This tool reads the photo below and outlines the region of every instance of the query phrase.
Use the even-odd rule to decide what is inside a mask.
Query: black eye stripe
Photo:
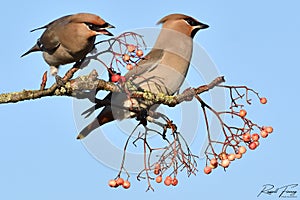
[[[92,30],[98,30],[102,28],[107,28],[109,24],[107,23],[105,23],[101,25],[97,25],[92,23],[86,22],[84,23]]]
[[[184,20],[189,24],[189,25],[194,26],[198,25],[198,22],[192,19],[192,18],[188,18]]]

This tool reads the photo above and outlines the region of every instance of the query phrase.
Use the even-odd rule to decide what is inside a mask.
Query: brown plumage
[[[68,15],[55,20],[44,26],[33,30],[30,32],[42,29],[46,29],[33,47],[21,56],[22,57],[30,53],[37,51],[42,51],[44,59],[47,62],[51,69],[51,74],[55,75],[60,65],[68,64],[69,63],[78,62],[83,59],[93,49],[96,36],[102,34],[112,36],[110,32],[105,29],[110,28],[115,28],[111,25],[98,16],[93,14],[87,13],[79,13],[72,15]]]
[[[161,19],[157,24],[162,24],[162,29],[152,50],[146,55],[146,59],[139,62],[137,67],[134,68],[125,75],[126,79],[131,78],[132,83],[141,89],[150,91],[154,93],[163,93],[172,95],[178,91],[186,76],[189,67],[190,61],[192,55],[193,43],[192,39],[198,30],[210,27],[189,16],[181,14],[171,14]],[[135,113],[120,109],[116,106],[106,106],[103,109],[94,121],[92,122],[79,133],[77,139],[82,139],[95,129],[104,124],[117,119],[121,120],[130,117],[135,117]],[[120,105],[128,108],[130,107],[143,108],[147,110],[151,109],[155,110],[159,105],[153,105],[152,102],[139,101],[133,98],[129,99],[126,94],[116,94],[110,93],[105,98],[105,100],[110,100],[113,105]]]

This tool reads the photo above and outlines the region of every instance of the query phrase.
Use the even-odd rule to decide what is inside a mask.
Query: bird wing
[[[30,49],[22,55],[20,56],[22,57],[27,55],[32,52],[39,51],[43,51],[47,52],[51,54],[60,46],[60,43],[57,37],[52,29],[54,28],[52,27],[60,28],[58,27],[63,27],[62,25],[71,21],[67,19],[72,15],[68,15],[53,21],[48,24],[41,27],[36,28],[30,31],[31,32],[42,29],[46,29],[45,31],[39,39],[38,39],[36,44]]]
[[[164,51],[161,49],[152,49],[144,58],[144,59],[137,63],[137,67],[136,65],[132,70],[128,71],[125,75],[126,80],[130,78],[133,78],[141,75],[156,68],[161,61]]]
[[[61,43],[60,44],[59,38],[56,33],[56,31],[54,31],[50,28],[47,28],[46,31],[45,31],[37,42],[37,43],[41,50],[49,53],[50,54],[54,53],[55,50],[59,47]]]
[[[35,30],[46,28],[45,32],[42,35],[38,41],[38,45],[39,45],[42,51],[45,51],[51,54],[52,53],[61,45],[59,38],[59,35],[56,34],[60,32],[59,30],[64,28],[66,24],[70,23],[70,19],[69,18],[73,15],[68,15],[58,19],[51,22],[45,26],[40,28],[34,29]]]

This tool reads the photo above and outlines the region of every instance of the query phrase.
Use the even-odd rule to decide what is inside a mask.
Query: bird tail
[[[114,119],[111,108],[112,107],[108,106],[104,108],[97,117],[78,134],[77,139],[82,139],[89,135],[92,131],[106,123],[113,121]]]
[[[41,51],[40,47],[36,44],[37,45],[35,45],[30,49],[28,51],[21,55],[21,57],[23,57],[29,54],[30,53],[37,51]]]
[[[39,27],[32,30],[29,31],[32,32],[43,29],[47,28],[48,26],[47,25],[45,26]]]

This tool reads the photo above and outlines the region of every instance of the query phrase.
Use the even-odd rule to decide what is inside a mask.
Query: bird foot
[[[63,78],[58,75],[55,75],[56,83],[59,87],[63,87],[65,84],[65,80],[64,82]]]

